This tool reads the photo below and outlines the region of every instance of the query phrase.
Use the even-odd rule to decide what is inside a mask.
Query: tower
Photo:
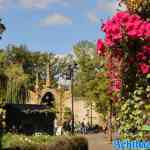
[[[50,67],[50,63],[47,64],[46,73],[46,88],[50,88],[51,84],[51,74]]]
[[[39,75],[37,71],[36,76],[36,82],[35,89],[37,93],[39,89]]]
[[[39,100],[39,96],[40,98],[39,93],[40,95],[39,82],[39,74],[40,73],[36,72],[36,81],[35,90],[36,96],[35,100],[36,99],[38,104],[40,103]]]

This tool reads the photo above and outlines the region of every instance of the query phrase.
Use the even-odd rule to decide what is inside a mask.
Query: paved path
[[[103,133],[99,133],[101,134],[96,134],[88,135],[87,137],[89,144],[89,150],[116,150],[112,148],[112,144],[109,144],[106,138],[105,138]]]

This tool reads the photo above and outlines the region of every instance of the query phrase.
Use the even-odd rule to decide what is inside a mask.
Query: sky
[[[27,46],[30,50],[35,51],[46,51],[53,52],[59,54],[66,54],[71,52],[73,45],[82,40],[87,40],[95,42],[98,38],[102,36],[102,34],[100,31],[100,26],[101,22],[111,16],[115,11],[117,7],[116,0],[0,0],[0,17],[5,25],[7,29],[3,36],[2,40],[0,42],[0,48],[5,48],[9,44],[14,44],[18,45],[22,44]]]

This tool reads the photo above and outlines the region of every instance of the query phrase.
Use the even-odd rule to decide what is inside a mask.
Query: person
[[[103,131],[106,136],[107,128],[107,123],[104,123],[103,126]]]
[[[76,133],[80,133],[80,122],[81,121],[75,123],[75,131]]]
[[[56,136],[57,129],[58,127],[57,122],[57,118],[55,118],[54,123],[54,132]]]
[[[12,132],[15,133],[16,133],[16,126],[14,124],[12,127]]]
[[[89,133],[91,129],[91,126],[89,122],[88,121],[87,126],[86,130],[88,130],[85,132]]]
[[[83,121],[81,123],[81,132],[82,134],[86,134],[86,126],[84,118]]]
[[[62,127],[60,126],[58,126],[56,132],[56,136],[61,136],[62,134]]]
[[[71,130],[70,121],[64,121],[63,126],[63,128],[64,132],[71,132]]]

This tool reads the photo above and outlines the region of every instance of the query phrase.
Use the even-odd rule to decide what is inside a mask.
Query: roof
[[[25,113],[40,112],[38,111],[43,112],[50,112],[50,110],[49,106],[45,105],[41,105],[31,104],[6,104],[5,107],[7,109],[15,109],[17,111]]]

